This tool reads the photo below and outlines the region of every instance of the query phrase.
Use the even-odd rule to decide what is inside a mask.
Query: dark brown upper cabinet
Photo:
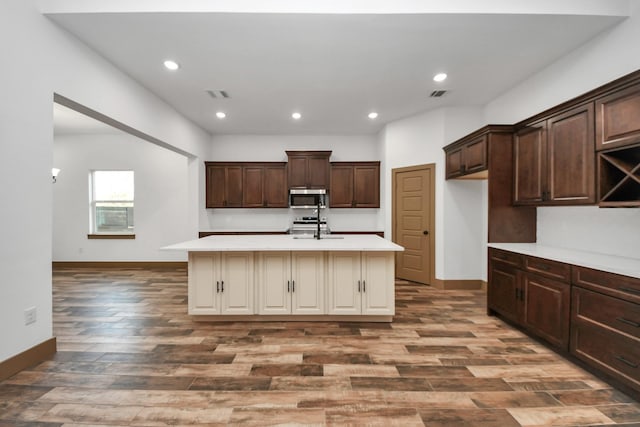
[[[486,178],[486,174],[481,173],[487,171],[488,166],[487,161],[487,135],[482,135],[452,146],[451,144],[445,149],[446,161],[446,179],[451,179],[460,177],[473,178]]]
[[[626,88],[596,99],[595,103],[596,113],[596,150],[602,150],[632,145],[640,143],[640,82]]]
[[[329,184],[329,159],[332,151],[286,151],[288,158],[288,188],[298,187],[311,188],[328,188]]]
[[[243,188],[242,184],[243,174],[243,170],[241,164],[225,163],[219,163],[205,162],[206,166],[206,208],[238,207],[242,207],[243,199]]]
[[[488,125],[444,147],[446,158],[446,169],[447,179],[455,178],[462,179],[488,179],[488,242],[494,243],[501,242],[536,242],[536,208],[531,206],[513,206],[513,125]],[[468,172],[463,175],[462,170]],[[462,163],[465,167],[461,168]]]
[[[332,162],[330,168],[330,179],[329,204],[331,208],[380,208],[380,193],[379,189],[380,177],[380,161],[373,162]]]
[[[282,162],[206,162],[206,208],[267,208],[288,207],[286,177],[286,163]]]
[[[285,163],[247,163],[243,165],[243,207],[252,208],[256,208],[263,207],[267,208],[280,207],[287,207],[286,167]]]
[[[593,103],[588,103],[557,114],[547,119],[522,126],[515,134],[514,143],[514,205],[581,205],[596,203],[595,180],[594,119]]]

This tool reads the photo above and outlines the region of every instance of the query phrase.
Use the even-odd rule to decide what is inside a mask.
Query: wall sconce
[[[57,177],[60,172],[60,169],[58,168],[52,168],[51,171],[52,175],[53,183],[56,183],[57,181]]]

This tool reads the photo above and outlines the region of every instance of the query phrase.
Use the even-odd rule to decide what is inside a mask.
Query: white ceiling
[[[559,13],[477,13],[338,13],[182,13],[176,12],[96,13],[81,2],[67,2],[65,9],[45,11],[52,20],[69,31],[198,125],[214,134],[368,134],[378,132],[385,123],[438,107],[483,105],[552,62],[624,19],[623,13],[597,12],[581,15],[564,9]],[[180,70],[170,73],[161,63],[169,57],[182,64]],[[206,90],[226,90],[231,99],[212,99]],[[436,72],[446,72],[450,78],[439,84],[431,80]],[[429,98],[432,90],[448,90],[442,98]],[[379,117],[374,122],[366,118],[369,111],[378,111]],[[299,110],[303,116],[300,121],[292,121],[290,114]],[[215,111],[226,111],[227,119],[216,119]],[[601,6],[602,1],[592,0],[588,4]],[[616,1],[617,11],[624,2]]]

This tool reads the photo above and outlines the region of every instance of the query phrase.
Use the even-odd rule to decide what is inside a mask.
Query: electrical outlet
[[[37,319],[37,311],[35,306],[31,307],[24,310],[25,324],[25,325],[29,325],[35,323]]]

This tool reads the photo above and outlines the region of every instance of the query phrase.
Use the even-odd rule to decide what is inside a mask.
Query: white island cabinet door
[[[205,315],[220,314],[221,311],[219,294],[215,285],[219,283],[220,265],[220,255],[217,253],[189,253],[188,276],[189,315]]]
[[[258,313],[268,315],[282,315],[291,313],[291,255],[289,251],[283,252],[258,252],[258,259],[257,287],[258,295]]]
[[[324,296],[325,290],[325,273],[324,252],[304,251],[304,252],[292,252],[292,314],[307,314],[320,315],[325,314]]]
[[[222,300],[222,314],[242,314],[240,315],[254,314],[254,256],[253,252],[224,252],[221,257],[221,288],[220,293]]]
[[[343,315],[358,315],[362,313],[361,274],[361,256],[360,252],[337,251],[328,253],[328,300],[327,304],[328,314]]]
[[[395,283],[394,258],[393,252],[362,252],[363,306],[362,314],[369,315],[391,315],[395,314],[395,297],[394,293]]]

